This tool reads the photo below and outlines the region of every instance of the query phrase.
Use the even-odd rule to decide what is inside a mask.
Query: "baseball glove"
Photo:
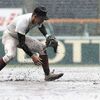
[[[46,46],[49,47],[53,47],[55,53],[57,53],[58,42],[57,41],[55,37],[53,36],[48,36],[46,40]]]

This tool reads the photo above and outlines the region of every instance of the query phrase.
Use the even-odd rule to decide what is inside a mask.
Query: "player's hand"
[[[33,62],[35,63],[33,64],[40,66],[38,65],[42,65],[41,59],[42,60],[39,56],[35,55],[34,55],[31,57]]]
[[[46,46],[49,47],[53,47],[54,48],[54,52],[57,53],[58,42],[54,36],[49,36],[48,38],[47,36],[46,42]]]

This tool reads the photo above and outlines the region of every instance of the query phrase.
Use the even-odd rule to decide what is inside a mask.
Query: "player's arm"
[[[39,27],[40,32],[46,37],[51,34],[48,34],[44,25],[42,23],[41,27]]]
[[[43,64],[42,63],[41,60],[42,59],[38,57],[31,52],[31,51],[25,43],[25,35],[23,35],[19,33],[16,34],[18,34],[19,46],[21,48],[31,57],[34,63],[34,64],[39,65]]]
[[[16,23],[16,27],[15,32],[17,33],[19,42],[19,47],[23,49],[25,52],[27,54],[31,57],[33,62],[34,62],[35,65],[41,65],[41,60],[37,55],[33,54],[26,44],[25,43],[25,36],[26,30],[28,26],[28,22],[27,22],[26,18],[22,18]]]
[[[33,54],[30,50],[25,43],[25,36],[26,28],[28,27],[28,23],[26,19],[24,18],[20,20],[16,23],[16,27],[15,31],[17,32],[19,43],[20,48],[22,48],[25,52],[27,54],[31,57]]]
[[[19,46],[31,57],[33,54],[30,50],[25,43],[25,35],[23,35],[19,33],[16,34],[18,34]]]
[[[46,37],[46,47],[53,47],[54,49],[55,54],[57,51],[58,43],[54,35],[53,35],[49,33],[48,34],[45,27],[42,23],[41,27],[39,27],[40,32]]]

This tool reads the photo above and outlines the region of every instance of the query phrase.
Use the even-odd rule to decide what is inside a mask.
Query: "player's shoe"
[[[53,73],[55,72],[51,72],[49,75],[45,75],[45,81],[52,81],[58,79],[63,76],[63,73],[55,74]]]

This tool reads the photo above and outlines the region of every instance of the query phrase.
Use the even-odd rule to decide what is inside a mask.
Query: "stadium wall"
[[[59,41],[58,53],[56,54],[55,55],[52,48],[48,48],[47,51],[48,51],[49,59],[50,64],[57,64],[61,65],[72,64],[99,64],[100,62],[100,37],[57,37]],[[16,57],[12,62],[11,60],[11,64],[26,63],[32,64],[32,60],[22,51],[24,50],[18,49],[17,50]],[[1,38],[0,41],[0,56],[3,56],[4,55],[3,46],[1,43]],[[43,41],[43,38],[39,37],[37,37],[39,39],[42,41]],[[36,40],[36,36],[35,38]]]

